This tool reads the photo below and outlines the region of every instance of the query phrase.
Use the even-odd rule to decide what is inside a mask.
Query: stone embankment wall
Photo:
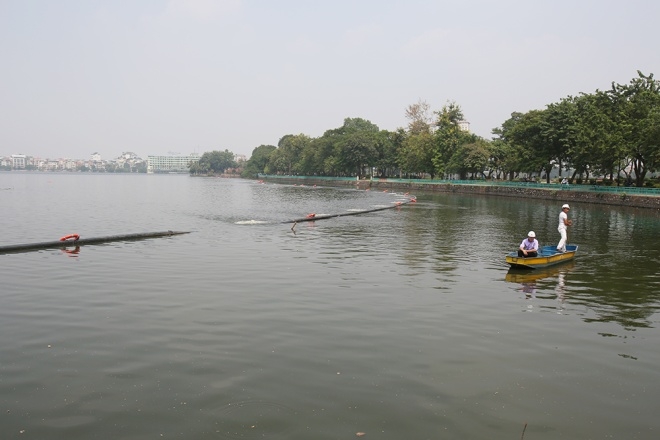
[[[316,179],[312,177],[303,179],[298,178],[292,179],[280,178],[272,179],[264,178],[265,181],[287,184],[298,184],[326,186],[358,187],[364,189],[368,188],[384,190],[391,189],[408,192],[437,192],[523,198],[531,198],[551,200],[560,203],[568,203],[575,202],[654,209],[660,211],[660,197],[622,193],[611,193],[581,190],[576,187],[562,188],[558,185],[553,189],[551,184],[549,188],[532,188],[490,185],[425,184],[414,182],[407,183],[399,181],[341,180]]]

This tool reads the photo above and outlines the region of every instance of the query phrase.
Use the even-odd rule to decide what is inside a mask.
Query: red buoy
[[[61,241],[66,241],[72,239],[75,241],[79,240],[80,236],[77,234],[71,234],[64,236],[59,239]]]

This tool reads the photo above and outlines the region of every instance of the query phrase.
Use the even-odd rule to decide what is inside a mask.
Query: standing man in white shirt
[[[559,215],[559,220],[558,231],[560,234],[561,238],[556,248],[558,252],[562,252],[562,253],[566,251],[567,235],[567,228],[572,225],[572,221],[568,219],[568,212],[570,211],[570,207],[567,203],[562,206],[562,210]]]

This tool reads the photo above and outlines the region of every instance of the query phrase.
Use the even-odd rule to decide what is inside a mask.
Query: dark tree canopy
[[[224,173],[228,168],[234,168],[238,165],[234,159],[234,153],[233,153],[226,149],[225,151],[217,151],[207,152],[202,155],[197,163],[192,163],[189,168],[191,174],[207,174],[211,173],[220,174]]]

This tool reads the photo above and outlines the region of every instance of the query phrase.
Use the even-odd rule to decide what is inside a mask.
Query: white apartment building
[[[187,156],[148,156],[147,163],[147,173],[186,173],[190,171],[188,166],[190,162],[197,162],[201,159],[199,154],[194,153]]]
[[[15,169],[25,169],[26,167],[26,155],[22,155],[16,154],[11,156],[12,160],[12,167]]]
[[[457,123],[460,129],[463,131],[469,132],[470,130],[470,124],[469,122],[465,120],[460,120],[462,121],[458,121]]]

